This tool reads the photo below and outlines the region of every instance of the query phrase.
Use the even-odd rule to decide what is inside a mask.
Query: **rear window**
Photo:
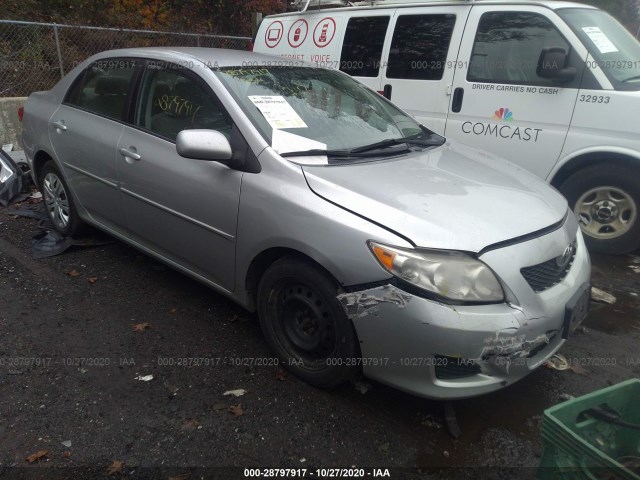
[[[346,30],[341,55],[340,70],[352,76],[367,77],[377,77],[380,69],[382,51],[389,21],[389,16],[376,16],[374,17],[354,17],[349,20]]]

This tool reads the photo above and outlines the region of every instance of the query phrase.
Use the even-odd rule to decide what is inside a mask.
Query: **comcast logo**
[[[493,118],[496,120],[508,121],[512,121],[513,119],[513,113],[507,108],[500,108],[494,112]]]

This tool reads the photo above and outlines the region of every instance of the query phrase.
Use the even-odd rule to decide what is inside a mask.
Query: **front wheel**
[[[560,190],[567,199],[579,221],[588,249],[593,252],[612,254],[623,254],[640,247],[640,186],[637,169],[621,165],[613,165],[597,164],[574,173],[560,186]]]
[[[337,283],[326,273],[308,261],[297,257],[286,257],[275,262],[263,275],[258,290],[258,310],[261,327],[267,342],[285,367],[295,375],[313,385],[326,388],[334,387],[353,379],[359,372],[359,361],[360,355],[356,333],[337,298]]]

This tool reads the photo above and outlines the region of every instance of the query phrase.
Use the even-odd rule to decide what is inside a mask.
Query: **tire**
[[[285,257],[272,264],[261,278],[258,290],[258,309],[260,325],[267,342],[285,368],[298,377],[316,387],[333,388],[355,378],[360,372],[359,364],[360,352],[355,330],[336,297],[338,286],[334,279],[305,259],[296,257]]]
[[[578,218],[588,249],[592,252],[611,254],[623,254],[640,247],[640,183],[638,179],[638,170],[624,165],[607,165],[602,163],[594,165],[574,173],[560,187],[560,191],[567,199],[571,208]]]
[[[54,161],[50,160],[42,167],[38,181],[39,187],[42,193],[47,214],[55,229],[63,236],[72,236],[79,233],[83,224],[78,215],[69,189],[64,179]]]

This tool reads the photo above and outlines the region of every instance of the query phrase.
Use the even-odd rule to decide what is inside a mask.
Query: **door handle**
[[[141,160],[141,156],[140,155],[125,148],[119,148],[119,153],[126,157],[136,161]]]
[[[464,89],[460,87],[459,87],[454,90],[454,91],[451,108],[452,112],[457,113],[461,111],[462,104],[464,95]]]
[[[67,127],[63,122],[59,121],[55,121],[51,123],[52,126],[58,130],[62,131],[66,131],[67,129]]]

